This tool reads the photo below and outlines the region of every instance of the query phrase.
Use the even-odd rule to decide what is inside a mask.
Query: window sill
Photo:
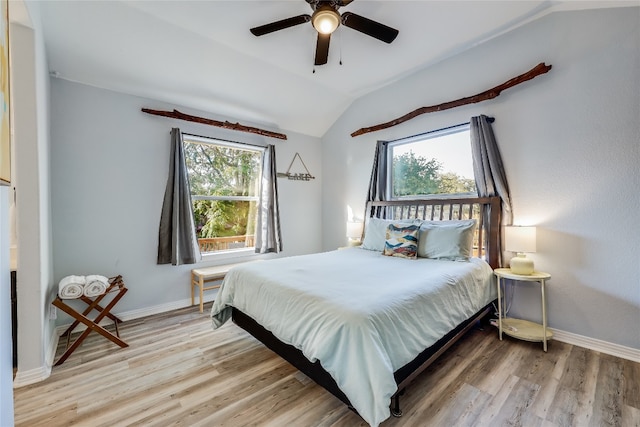
[[[261,255],[256,253],[254,248],[242,248],[244,249],[239,249],[203,254],[201,259],[198,263],[207,263],[215,261],[225,261],[231,259],[245,259],[256,256]]]

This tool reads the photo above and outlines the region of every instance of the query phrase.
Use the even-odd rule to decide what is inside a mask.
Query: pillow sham
[[[471,257],[473,241],[476,223],[475,219],[467,220],[435,221],[424,221],[420,227],[418,250],[418,257],[459,261],[466,261]]]
[[[387,226],[386,237],[383,255],[413,259],[417,258],[418,237],[420,228],[420,226],[416,224],[408,225],[391,223]]]
[[[395,220],[381,219],[371,217],[366,221],[365,228],[364,238],[360,247],[361,249],[365,249],[381,252],[385,249],[386,234],[387,228],[390,224],[414,224],[419,225],[420,221],[415,219]]]

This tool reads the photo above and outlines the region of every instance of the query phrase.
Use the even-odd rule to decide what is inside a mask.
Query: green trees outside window
[[[184,143],[185,160],[187,165],[196,231],[200,244],[201,252],[208,252],[253,246],[260,181],[262,156],[262,151],[258,149],[250,149],[215,140],[208,141],[192,140],[185,136]]]
[[[398,198],[434,195],[453,194],[461,196],[477,195],[472,160],[469,127],[454,130],[446,129],[441,132],[434,132],[421,138],[412,137],[392,142],[390,148],[389,177],[391,181],[392,198]]]
[[[418,156],[412,151],[393,157],[393,193],[394,197],[436,194],[475,193],[476,189],[475,180],[463,177],[454,172],[443,172],[441,162],[434,158],[428,160],[424,157]]]

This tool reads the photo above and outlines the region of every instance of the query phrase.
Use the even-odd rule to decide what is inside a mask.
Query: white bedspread
[[[231,318],[231,306],[235,307],[250,316],[282,341],[299,348],[310,361],[319,360],[365,421],[374,426],[388,418],[390,399],[397,389],[393,373],[495,298],[491,267],[480,258],[462,262],[423,259],[413,260],[384,256],[377,252],[356,248],[264,261],[237,266],[229,271],[213,305],[211,314],[214,330]]]

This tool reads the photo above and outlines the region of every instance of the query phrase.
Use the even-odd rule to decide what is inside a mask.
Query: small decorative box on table
[[[498,324],[500,341],[502,338],[502,334],[504,333],[515,338],[536,342],[541,341],[543,344],[543,350],[547,352],[547,341],[553,337],[553,333],[547,328],[546,302],[545,289],[545,281],[552,277],[547,273],[534,271],[531,275],[522,275],[513,273],[509,268],[500,268],[493,271],[497,278],[498,306]],[[502,291],[504,279],[510,279],[516,281],[539,282],[541,290],[542,324],[520,319],[503,317],[504,309],[503,304]]]
[[[93,331],[97,332],[122,348],[129,345],[119,337],[118,323],[123,321],[110,312],[127,291],[121,276],[119,275],[108,279],[109,285],[104,293],[92,298],[82,295],[77,298],[89,306],[81,313],[65,303],[63,299],[58,295],[52,304],[72,317],[76,319],[62,335],[63,338],[66,334],[67,341],[66,350],[54,365],[57,366],[63,363],[80,345],[85,338]],[[69,347],[70,337],[72,332],[80,323],[84,324],[87,328]],[[106,317],[113,321],[115,326],[115,335],[98,324]],[[107,295],[115,292],[113,299],[104,307],[99,304]],[[100,313],[92,320],[86,316],[96,309]]]

